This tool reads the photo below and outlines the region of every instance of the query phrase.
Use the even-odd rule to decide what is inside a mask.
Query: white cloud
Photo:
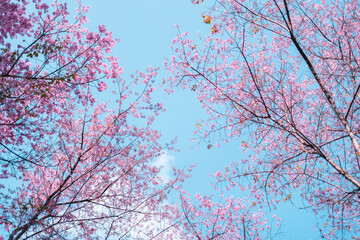
[[[170,176],[172,167],[173,166],[175,161],[175,157],[170,155],[165,151],[162,155],[157,158],[153,165],[160,168],[161,169],[160,172],[159,176],[166,182],[170,180]]]

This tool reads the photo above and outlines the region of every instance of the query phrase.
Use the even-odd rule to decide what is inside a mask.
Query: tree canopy
[[[318,228],[320,236],[327,239],[359,239],[360,167],[359,127],[357,122],[360,106],[359,95],[360,83],[357,79],[359,70],[359,2],[355,0],[313,1],[280,0],[258,1],[233,0],[191,1],[195,5],[208,5],[201,18],[209,33],[199,39],[179,29],[172,44],[173,56],[168,56],[164,67],[169,77],[157,76],[166,73],[157,68],[149,67],[143,71],[137,71],[129,77],[122,77],[123,70],[112,50],[118,41],[102,24],[94,31],[87,29],[89,7],[78,1],[76,10],[70,9],[66,1],[48,1],[0,0],[0,235],[0,239],[274,239],[282,238],[280,218],[271,211],[294,197],[304,202],[300,207],[311,209],[319,220]],[[205,142],[208,150],[231,141],[238,142],[243,152],[239,160],[212,173],[214,179],[215,197],[200,192],[193,197],[182,183],[189,180],[192,165],[187,169],[173,168],[170,179],[162,176],[160,167],[153,163],[166,152],[176,147],[175,141],[164,143],[161,139],[161,132],[152,125],[167,104],[154,101],[155,90],[161,84],[168,93],[184,88],[193,91],[209,119],[196,124],[195,134],[199,143]],[[104,94],[111,101],[103,102]]]

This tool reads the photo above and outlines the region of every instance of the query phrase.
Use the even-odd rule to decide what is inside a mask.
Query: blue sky
[[[178,24],[182,32],[188,32],[195,40],[200,31],[205,36],[210,30],[202,21],[201,13],[206,10],[206,4],[198,5],[193,5],[190,0],[139,0],[135,1],[115,0],[94,0],[83,2],[90,5],[91,9],[89,14],[90,26],[94,28],[98,25],[105,24],[109,30],[113,32],[114,37],[120,39],[120,43],[116,47],[113,54],[120,58],[120,63],[124,69],[123,79],[138,69],[143,70],[150,65],[163,67],[164,58],[171,56],[171,43],[177,32],[174,25]],[[154,127],[162,131],[164,141],[169,141],[177,135],[178,139],[177,148],[181,148],[181,152],[167,152],[170,157],[159,160],[165,163],[173,164],[177,167],[184,167],[194,163],[198,166],[193,170],[193,176],[185,185],[188,191],[194,194],[198,192],[203,193],[211,193],[211,188],[209,184],[212,180],[208,175],[223,169],[228,163],[241,159],[240,141],[236,141],[226,144],[222,144],[220,148],[207,149],[205,145],[201,145],[197,150],[197,145],[189,141],[193,134],[198,119],[206,119],[206,115],[195,98],[194,93],[180,89],[173,94],[169,95],[163,92],[159,86],[159,90],[154,97],[154,101],[159,101],[163,103],[167,111],[161,114],[155,122]],[[283,219],[281,231],[287,235],[283,239],[320,239],[319,233],[313,230],[315,222],[312,215],[303,211],[298,211],[290,203],[281,206],[275,213]],[[167,72],[161,71],[158,78],[159,83],[168,76]]]

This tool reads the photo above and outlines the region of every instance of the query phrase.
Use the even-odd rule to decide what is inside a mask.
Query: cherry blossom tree
[[[181,201],[180,206],[181,210],[178,219],[181,219],[181,230],[185,232],[188,239],[244,239],[273,239],[279,235],[279,222],[281,219],[273,215],[273,219],[269,222],[265,215],[266,215],[255,201],[249,201],[248,198],[234,198],[234,196],[224,197],[222,194],[216,202],[213,196],[201,195],[197,193],[194,200],[190,198],[190,194],[183,191],[181,193]]]
[[[51,133],[46,123],[51,122],[58,114],[59,109],[65,109],[64,105],[71,95],[76,95],[74,101],[94,101],[88,89],[89,85],[97,85],[100,92],[107,86],[99,78],[117,78],[122,71],[121,67],[117,66],[117,60],[111,56],[104,56],[109,53],[116,42],[104,26],[99,26],[99,33],[94,33],[81,26],[88,21],[84,14],[88,9],[80,4],[74,23],[67,22],[69,14],[65,3],[55,2],[50,6],[40,1],[36,1],[28,7],[26,1],[9,1],[1,0],[1,34],[0,38],[1,50],[1,84],[1,109],[0,124],[2,133],[0,142],[7,152],[13,152],[19,155],[14,158],[1,159],[12,165],[27,159],[18,154],[24,149],[23,144],[29,145],[25,141],[37,141],[45,135]],[[28,16],[26,10],[31,7],[37,10]],[[20,146],[12,150],[5,145]]]
[[[150,67],[144,72],[137,72],[127,81],[119,77],[123,70],[118,64],[118,59],[111,55],[111,50],[116,41],[103,25],[95,33],[84,27],[88,8],[79,2],[75,14],[70,14],[66,2],[56,1],[50,4],[35,0],[31,3],[23,1],[0,0],[0,42],[1,46],[0,69],[0,162],[1,166],[0,203],[0,239],[91,239],[132,238],[136,239],[153,238],[175,234],[177,230],[169,225],[172,219],[171,212],[173,207],[166,202],[168,193],[172,187],[186,177],[182,171],[174,171],[174,178],[166,181],[159,176],[160,168],[153,165],[152,160],[161,155],[162,150],[172,148],[172,143],[167,145],[160,144],[160,133],[150,127],[154,119],[163,109],[161,103],[151,103],[151,95],[155,88],[153,84],[158,70]],[[115,102],[103,103],[95,98],[103,92],[112,95],[106,87],[110,84],[113,91]]]
[[[199,100],[210,116],[207,122],[197,124],[197,133],[200,138],[208,143],[208,149],[221,142],[242,139],[241,145],[249,157],[233,164],[228,170],[217,174],[218,184],[224,184],[229,188],[241,187],[249,182],[249,190],[260,191],[265,195],[263,205],[271,205],[292,199],[293,194],[299,194],[306,202],[305,207],[311,208],[317,216],[321,217],[320,230],[323,237],[328,238],[355,237],[360,229],[360,218],[358,210],[360,206],[359,156],[360,152],[358,119],[360,106],[359,95],[360,84],[358,80],[359,70],[359,2],[355,0],[313,1],[279,0],[260,1],[226,0],[217,1],[193,1],[194,4],[213,4],[203,16],[204,23],[209,25],[209,35],[198,40],[192,40],[187,33],[180,33],[173,41],[174,56],[166,62],[166,66],[173,75],[170,79],[172,86],[181,86],[196,92]]]

